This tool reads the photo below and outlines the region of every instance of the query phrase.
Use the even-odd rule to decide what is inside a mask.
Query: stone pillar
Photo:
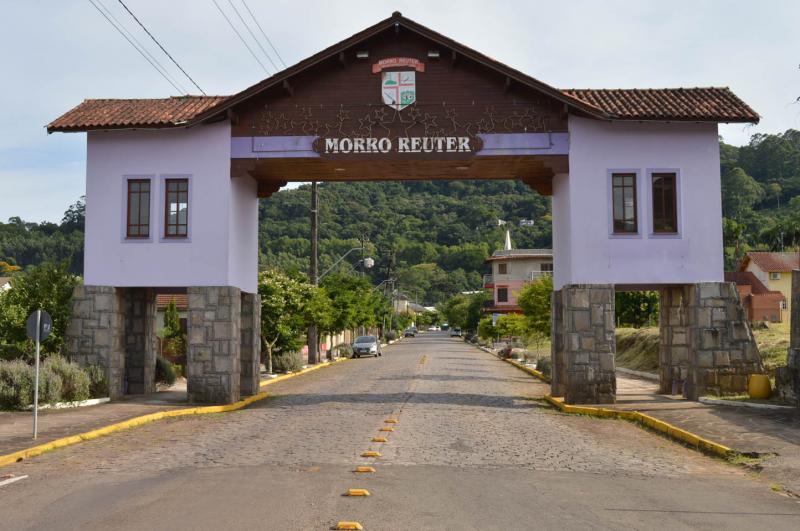
[[[690,312],[688,306],[688,286],[672,286],[660,289],[660,313],[659,317],[660,337],[659,360],[660,393],[667,394],[682,394],[684,383],[688,378],[689,366],[689,322]]]
[[[125,288],[125,361],[127,386],[126,394],[148,394],[156,391],[155,378],[155,368],[157,351],[156,332],[156,303],[154,290],[144,288]]]
[[[564,347],[563,297],[563,290],[554,290],[551,296],[551,356],[552,360],[551,379],[551,396],[564,397],[566,393],[567,379],[567,354]]]
[[[260,294],[241,292],[241,370],[240,391],[243,396],[253,395],[259,392],[260,374],[260,326],[261,304]]]
[[[220,403],[233,403],[240,399],[241,303],[241,291],[234,287],[203,287],[187,287],[189,308],[188,329],[187,376],[188,399],[193,402]]]
[[[707,392],[721,394],[746,392],[749,374],[764,372],[760,356],[735,284],[722,282],[709,282],[689,285],[685,291],[689,312],[689,363],[684,395],[694,401]]]
[[[124,347],[125,327],[124,309],[125,303],[122,291],[110,286],[100,286],[84,285],[74,287],[70,321],[65,334],[65,341],[67,357],[83,366],[98,366],[104,369],[108,383],[109,397],[113,400],[119,399],[124,393],[125,367],[125,351]]]
[[[553,349],[554,381],[552,388],[553,392],[562,395],[568,404],[601,403],[614,403],[616,399],[616,382],[614,356],[616,348],[614,314],[614,286],[609,284],[576,284],[564,286],[560,291],[560,295],[554,294],[553,312],[561,313],[561,317],[555,316],[553,320],[554,331]]]
[[[786,367],[779,367],[776,371],[776,391],[781,398],[800,407],[800,270],[794,270],[792,274],[790,329],[790,342]]]

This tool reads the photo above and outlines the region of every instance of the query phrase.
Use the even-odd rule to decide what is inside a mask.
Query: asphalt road
[[[561,415],[533,400],[548,388],[518,370],[444,333],[428,333],[385,349],[384,357],[349,361],[271,386],[273,397],[236,413],[163,421],[57,451],[1,470],[30,478],[0,488],[0,529],[249,529],[326,530],[342,520],[358,521],[367,529],[623,529],[800,529],[800,505],[737,467],[696,453],[625,422]],[[368,488],[370,497],[344,497],[349,488]],[[379,432],[387,418],[398,419],[393,432]],[[354,474],[355,466],[374,466],[375,473]],[[380,458],[360,457],[364,450],[379,450]],[[387,436],[388,443],[370,442],[376,436]]]

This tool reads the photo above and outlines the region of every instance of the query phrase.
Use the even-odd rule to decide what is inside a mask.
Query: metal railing
[[[526,282],[533,282],[543,277],[552,276],[552,271],[529,271],[523,279]],[[492,274],[483,274],[483,285],[486,286],[493,285],[496,281],[509,280],[518,280],[505,274],[499,277],[505,277],[504,278],[498,279]]]

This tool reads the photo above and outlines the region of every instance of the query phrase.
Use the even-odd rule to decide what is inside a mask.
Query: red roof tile
[[[88,99],[83,102],[49,124],[47,128],[48,132],[57,132],[84,131],[98,129],[155,128],[179,126],[206,110],[228,98],[223,96],[181,96],[159,99]]]
[[[156,306],[158,310],[163,310],[168,306],[171,300],[175,299],[176,306],[179,311],[184,311],[188,309],[188,296],[185,294],[156,294]]]
[[[778,291],[770,291],[752,272],[746,271],[740,271],[736,272],[724,272],[724,280],[727,282],[733,282],[739,286],[751,286],[751,293],[755,295],[770,294],[775,294],[780,295],[783,299],[783,295]]]
[[[800,268],[800,252],[748,252],[742,262],[739,268],[741,272],[746,268],[749,261],[752,260],[763,272],[785,272]]]
[[[726,87],[711,87],[707,88],[627,89],[568,89],[563,92],[595,106],[618,119],[629,120],[709,121],[716,122],[758,122],[760,116]]]

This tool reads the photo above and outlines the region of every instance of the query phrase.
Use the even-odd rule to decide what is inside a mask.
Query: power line
[[[245,0],[242,0],[242,3],[251,16],[256,25],[283,66],[286,69],[286,64],[269,38],[259,23],[255,16],[246,3]]]
[[[108,15],[96,4],[94,0],[88,0],[98,11],[129,43],[174,89],[180,93],[186,93],[186,90],[179,86],[180,85],[177,81],[172,79],[155,58],[151,56],[147,50],[138,46],[133,42],[136,40],[134,36],[128,36],[124,30],[124,26],[118,26],[112,19],[116,20],[110,12]],[[96,1],[102,5],[100,0]]]
[[[216,0],[211,0],[214,4],[233,30],[250,53],[262,68],[267,75],[271,75],[269,72],[264,65],[251,48],[247,43],[240,33],[235,27],[231,21],[218,4]]]
[[[143,24],[133,13],[122,0],[117,0],[129,14],[158,46],[164,53],[177,67],[194,85],[203,95],[207,95],[202,89],[184,69],[167,51],[155,37],[150,32]]]
[[[228,2],[236,14],[239,19],[258,46],[262,52],[272,65],[275,70],[279,70],[279,69],[268,53],[266,51],[259,40],[255,35],[248,24],[245,21],[233,3],[232,0],[228,0]]]

